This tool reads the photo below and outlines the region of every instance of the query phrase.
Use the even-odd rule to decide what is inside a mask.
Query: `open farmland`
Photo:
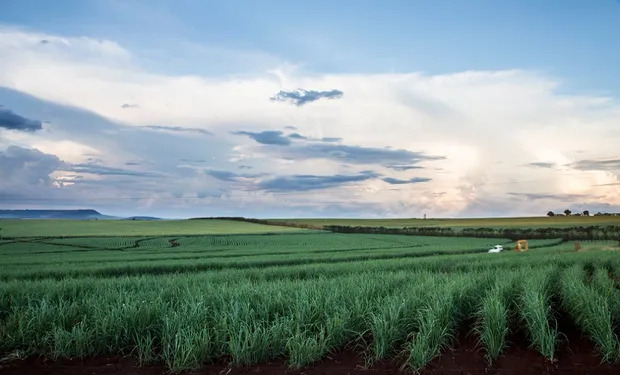
[[[128,220],[32,220],[9,219],[0,221],[0,237],[75,237],[108,236],[116,237],[123,236],[144,236],[218,234],[258,234],[288,232],[299,232],[299,229],[276,226],[267,226],[244,222],[236,222],[225,220],[158,220],[154,221]]]
[[[620,254],[617,241],[582,241],[582,250],[576,253],[573,243],[551,238],[530,241],[530,252],[489,254],[485,251],[496,244],[513,247],[511,239],[334,233],[220,220],[149,222],[96,221],[90,222],[0,220],[0,354],[15,359],[0,366],[0,373],[65,373],[72,367],[99,373],[158,373],[200,369],[200,373],[235,373],[398,373],[400,369],[430,373],[514,369],[563,372],[577,370],[606,373],[620,370]]]

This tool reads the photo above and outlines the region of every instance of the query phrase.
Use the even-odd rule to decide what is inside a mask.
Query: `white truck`
[[[499,253],[503,251],[504,250],[502,245],[495,245],[494,248],[488,250],[488,253]]]

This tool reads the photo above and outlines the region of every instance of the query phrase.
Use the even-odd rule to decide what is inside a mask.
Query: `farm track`
[[[134,241],[134,244],[130,246],[118,247],[102,247],[85,245],[81,244],[61,243],[51,242],[44,240],[37,239],[29,240],[16,240],[10,243],[21,243],[42,244],[55,246],[64,247],[76,248],[78,250],[52,251],[41,251],[39,252],[35,251],[27,253],[29,254],[54,254],[63,253],[82,252],[105,251],[122,251],[132,249],[139,248],[141,243],[145,241],[158,238],[156,237],[151,237],[149,238],[142,238]]]

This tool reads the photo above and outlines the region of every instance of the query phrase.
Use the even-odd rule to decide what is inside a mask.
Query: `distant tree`
[[[589,210],[584,210],[583,212],[583,216],[590,216],[590,214]]]
[[[555,216],[554,212],[553,211],[549,211],[547,214],[547,216],[551,217]]]
[[[566,216],[570,216],[571,214],[571,210],[567,209],[564,211],[564,213]]]

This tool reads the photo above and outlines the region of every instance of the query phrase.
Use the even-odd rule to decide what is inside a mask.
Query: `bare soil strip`
[[[620,374],[620,364],[601,364],[600,358],[595,354],[593,345],[582,337],[576,330],[565,332],[566,338],[559,347],[558,360],[552,363],[530,348],[521,335],[517,335],[505,353],[491,367],[484,361],[482,348],[476,345],[476,338],[471,334],[460,334],[455,349],[446,351],[425,369],[421,371],[421,375],[493,374]],[[364,359],[362,355],[353,351],[345,350],[330,355],[313,365],[302,369],[289,369],[284,360],[278,360],[254,366],[231,367],[223,360],[196,370],[182,373],[189,375],[207,374],[214,375],[270,374],[303,375],[366,375],[411,374],[412,372],[401,369],[402,360],[388,360],[379,362],[368,368],[364,368]],[[133,357],[100,357],[53,361],[35,357],[21,360],[16,360],[0,365],[0,375],[18,374],[29,375],[113,375],[152,375],[169,374],[164,366],[150,366],[138,367]]]

